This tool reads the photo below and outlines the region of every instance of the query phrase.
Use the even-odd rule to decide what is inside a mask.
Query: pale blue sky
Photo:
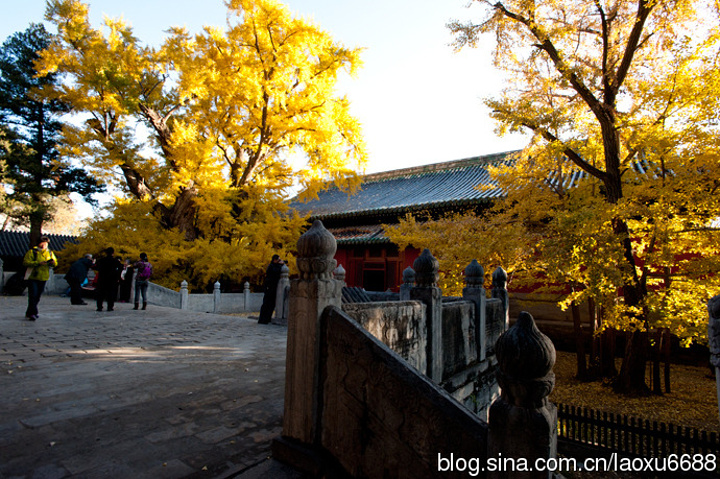
[[[312,18],[322,28],[348,47],[365,47],[364,66],[356,79],[343,80],[341,88],[350,98],[354,115],[361,121],[369,150],[368,172],[373,172],[446,161],[521,148],[527,140],[520,136],[498,138],[481,99],[498,91],[502,83],[490,64],[491,43],[485,48],[454,53],[449,45],[453,38],[445,25],[451,19],[478,18],[478,7],[466,8],[468,0],[284,0],[295,15]],[[103,16],[122,17],[131,24],[137,37],[150,44],[159,45],[167,28],[177,24],[197,33],[205,25],[225,26],[226,9],[222,0],[89,0],[91,20],[98,28]],[[0,19],[0,41],[13,33],[24,30],[32,22],[42,21],[45,9],[44,0],[0,0],[2,15]]]

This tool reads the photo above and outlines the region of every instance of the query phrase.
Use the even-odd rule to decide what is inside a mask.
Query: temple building
[[[368,291],[396,290],[402,282],[402,272],[406,267],[411,266],[421,251],[415,248],[409,247],[402,251],[385,236],[383,225],[396,224],[409,213],[426,218],[438,217],[450,212],[481,211],[502,195],[502,191],[493,184],[488,171],[490,165],[506,164],[515,151],[371,174],[364,176],[359,191],[351,195],[334,187],[319,193],[319,198],[305,203],[293,202],[292,207],[302,214],[310,214],[311,220],[319,219],[336,238],[338,247],[335,258],[346,270],[346,283],[350,286],[362,287]]]

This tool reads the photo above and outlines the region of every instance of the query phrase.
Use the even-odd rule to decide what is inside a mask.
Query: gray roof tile
[[[30,248],[29,243],[29,233],[25,232],[9,230],[11,231],[0,231],[0,256],[7,257],[23,257]],[[49,247],[52,251],[59,251],[63,250],[66,242],[78,243],[77,237],[68,235],[64,235],[46,234],[50,240]]]
[[[494,187],[487,170],[488,165],[510,162],[510,158],[515,151],[471,158],[455,161],[396,170],[364,176],[360,190],[352,195],[334,188],[321,192],[318,199],[307,202],[293,202],[291,206],[304,215],[309,213],[316,218],[329,218],[371,213],[399,212],[411,209],[417,210],[464,204],[478,203],[500,197],[502,193],[500,189]],[[488,188],[477,188],[483,186]]]

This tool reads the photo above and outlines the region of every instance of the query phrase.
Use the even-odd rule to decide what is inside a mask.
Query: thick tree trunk
[[[182,189],[176,198],[174,204],[169,208],[159,203],[158,206],[162,217],[163,225],[167,228],[177,228],[184,233],[185,239],[189,241],[197,239],[198,233],[195,222],[197,210],[195,199],[198,193],[196,188],[192,187]]]
[[[30,218],[29,246],[31,247],[37,246],[42,235],[42,228],[44,223],[43,218],[33,214]]]
[[[31,195],[32,201],[30,206],[29,221],[30,225],[29,240],[29,247],[37,246],[43,233],[42,229],[46,218],[47,211],[41,196],[39,194],[33,193]],[[41,181],[39,178],[38,183]]]
[[[120,166],[126,181],[129,190],[135,197],[141,200],[152,196],[152,192],[151,190],[145,181],[145,179],[139,172],[127,165],[124,164]]]
[[[630,395],[647,395],[651,392],[645,382],[645,375],[646,363],[648,356],[648,333],[640,330],[636,330],[631,333],[626,345],[625,354],[620,373],[615,381],[614,388],[618,392]]]

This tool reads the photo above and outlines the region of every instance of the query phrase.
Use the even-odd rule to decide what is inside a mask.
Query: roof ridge
[[[78,238],[78,235],[74,234],[62,233],[50,233],[42,232],[42,236],[54,237],[63,238],[69,237],[70,238]],[[5,230],[0,229],[0,234],[10,233],[11,234],[27,235],[27,236],[31,235],[29,231],[24,231],[16,229],[3,229]]]
[[[466,158],[457,160],[417,166],[368,174],[362,177],[362,182],[374,181],[378,181],[406,176],[443,171],[464,167],[480,165],[486,165],[494,161],[498,161],[518,152],[519,150],[508,151]]]

